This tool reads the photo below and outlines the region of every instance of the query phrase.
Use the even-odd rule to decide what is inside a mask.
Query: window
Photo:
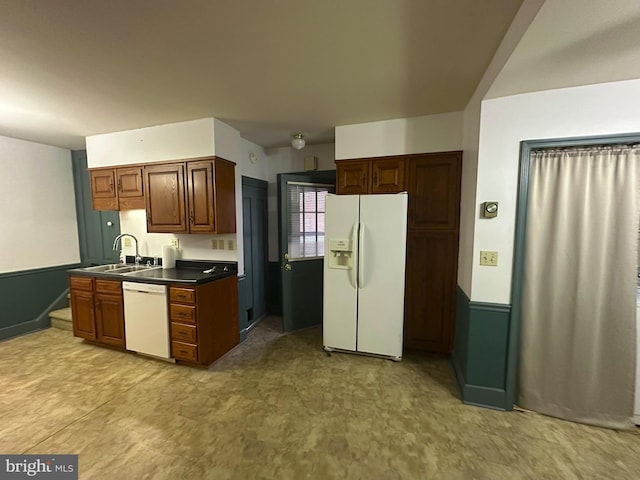
[[[289,259],[315,258],[324,256],[325,210],[325,201],[327,193],[333,190],[333,185],[314,184],[294,182],[287,182],[289,220],[288,223]]]

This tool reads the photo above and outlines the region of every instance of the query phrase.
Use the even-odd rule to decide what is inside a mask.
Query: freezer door
[[[404,314],[405,268],[407,216],[407,194],[402,194],[361,196],[360,204],[359,274],[357,348],[361,352],[397,357],[402,357],[403,320]]]
[[[355,285],[357,270],[350,270],[335,268],[329,268],[331,251],[330,252],[331,239],[348,239],[352,241],[353,255],[357,256],[357,232],[359,213],[359,195],[333,195],[329,194],[326,199],[325,210],[325,238],[323,317],[323,345],[327,347],[355,351],[356,347],[357,292]],[[353,263],[353,268],[357,269],[357,257]]]

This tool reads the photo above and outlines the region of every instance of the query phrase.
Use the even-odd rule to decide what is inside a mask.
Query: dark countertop
[[[159,267],[148,270],[143,270],[124,274],[115,272],[97,272],[79,268],[68,270],[69,275],[91,276],[92,277],[143,283],[160,284],[165,285],[175,283],[198,285],[228,277],[237,275],[237,264],[233,262],[203,261],[177,260],[176,264],[176,268],[166,269]],[[203,271],[211,268],[215,266],[217,271],[213,273],[203,273]],[[226,267],[229,271],[222,271]]]

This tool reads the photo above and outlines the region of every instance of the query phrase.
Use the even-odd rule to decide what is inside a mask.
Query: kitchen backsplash
[[[128,233],[133,235],[138,239],[140,254],[144,256],[161,256],[162,246],[170,244],[173,238],[177,238],[179,243],[179,253],[178,258],[191,259],[237,261],[237,243],[236,234],[213,235],[150,233],[146,233],[146,210],[126,210],[120,212],[121,233]],[[128,255],[135,255],[135,247],[132,242],[131,246],[123,246],[124,253]],[[218,249],[212,249],[212,240],[216,240]],[[232,242],[233,250],[228,250],[229,242]]]

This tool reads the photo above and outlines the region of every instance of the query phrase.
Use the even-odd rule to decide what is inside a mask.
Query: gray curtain
[[[635,387],[636,351],[636,268],[638,252],[640,148],[619,146],[537,151],[531,154],[523,292],[521,349],[518,405],[549,415],[579,422],[615,428],[631,428]]]

